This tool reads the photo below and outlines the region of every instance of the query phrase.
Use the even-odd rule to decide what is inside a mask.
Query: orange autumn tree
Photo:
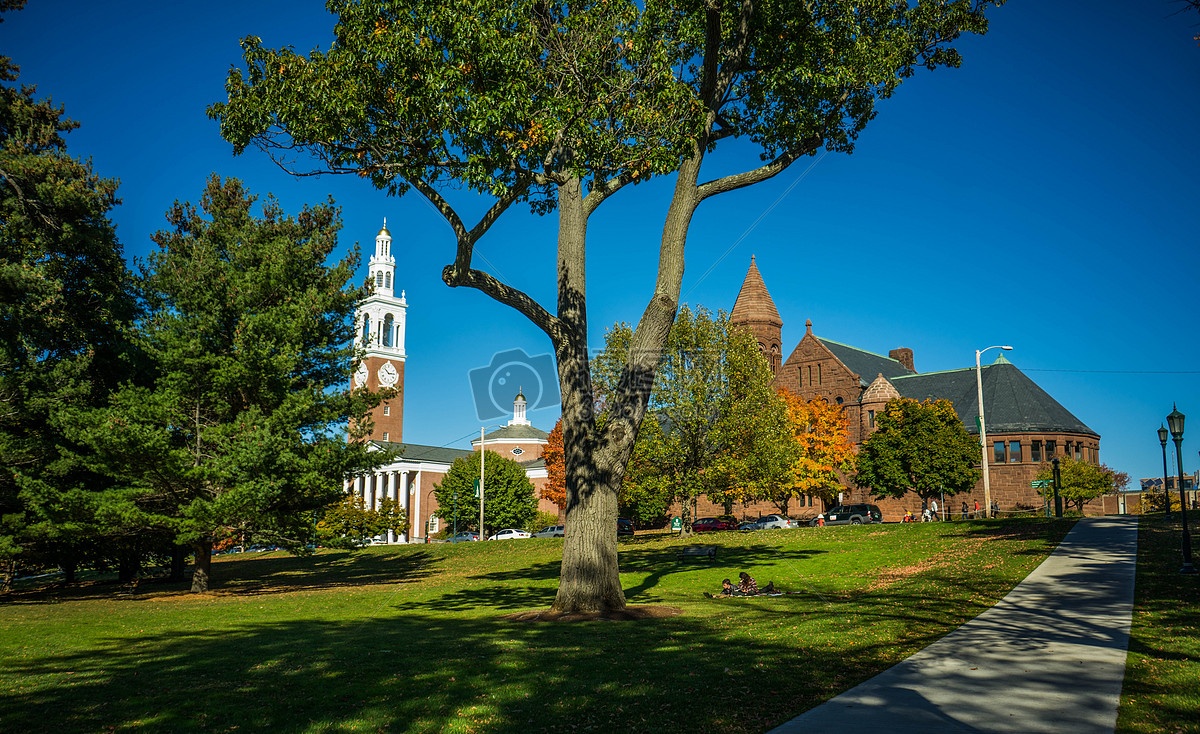
[[[541,498],[552,502],[561,510],[565,508],[566,500],[566,473],[563,443],[562,421],[560,417],[548,437],[547,443],[543,450],[542,457],[546,467],[547,475],[547,481],[540,492]]]
[[[848,419],[840,406],[832,405],[823,399],[807,401],[784,388],[780,392],[786,403],[793,433],[799,449],[798,457],[793,466],[794,482],[791,490],[794,497],[805,494],[819,496],[827,502],[831,502],[841,488],[840,475],[853,471],[855,452],[849,437]]]

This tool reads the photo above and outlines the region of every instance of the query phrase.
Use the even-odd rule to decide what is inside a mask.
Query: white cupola
[[[394,295],[395,259],[391,254],[392,238],[384,217],[383,225],[376,237],[376,243],[375,252],[369,263],[369,276],[373,285],[374,293],[385,296],[390,296]]]
[[[523,388],[519,388],[519,391],[513,403],[513,417],[508,423],[509,426],[519,425],[528,426],[532,424],[526,417],[527,400],[523,394]]]

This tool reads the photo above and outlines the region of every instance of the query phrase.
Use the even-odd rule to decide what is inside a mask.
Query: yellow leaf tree
[[[794,479],[791,496],[810,495],[819,496],[829,503],[841,488],[840,475],[853,471],[855,453],[850,438],[847,418],[841,406],[832,405],[823,399],[807,401],[784,388],[779,391],[787,404],[793,434],[798,447],[798,457],[793,465]]]

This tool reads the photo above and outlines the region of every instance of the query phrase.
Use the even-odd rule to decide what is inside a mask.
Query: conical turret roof
[[[750,265],[730,315],[730,323],[742,325],[757,323],[767,323],[776,327],[782,327],[782,320],[757,267],[753,254]]]

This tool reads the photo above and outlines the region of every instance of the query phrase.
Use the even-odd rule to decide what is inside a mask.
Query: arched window
[[[391,273],[385,273],[384,280],[384,288],[389,290],[392,286],[391,279]]]
[[[377,289],[383,286],[383,273],[384,272],[380,271],[376,273],[375,280],[375,285]]]
[[[365,345],[370,343],[370,318],[369,314],[364,314],[363,318],[362,333],[362,341]]]
[[[384,317],[382,333],[382,338],[383,346],[388,347],[393,347],[394,321],[393,315],[389,313]]]

